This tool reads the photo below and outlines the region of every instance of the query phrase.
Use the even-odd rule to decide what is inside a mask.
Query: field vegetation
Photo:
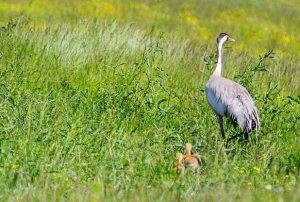
[[[238,1],[196,0],[182,1],[135,0],[129,1],[111,0],[6,0],[1,0],[0,5],[0,102],[0,201],[7,201],[300,201],[300,60],[298,54],[300,50],[300,20],[299,16],[300,4],[297,0]],[[226,44],[223,76],[236,81],[246,87],[254,99],[260,115],[262,131],[258,137],[253,131],[247,144],[241,138],[231,142],[222,150],[222,138],[216,118],[206,101],[204,86],[215,67],[216,57],[215,40],[220,32],[227,32],[237,43]],[[176,152],[184,152],[185,142],[191,142],[193,146],[192,152],[205,155],[207,160],[201,162],[200,172],[188,171],[184,174],[175,173],[173,168]],[[241,129],[232,127],[228,120],[225,125],[227,136],[237,133]]]

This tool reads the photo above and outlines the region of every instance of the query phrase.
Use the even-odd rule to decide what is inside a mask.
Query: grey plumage
[[[260,125],[258,113],[253,101],[249,93],[244,87],[237,83],[231,80],[221,77],[222,64],[223,54],[222,50],[223,44],[227,41],[234,41],[226,33],[221,33],[217,40],[218,50],[219,53],[217,66],[213,74],[208,81],[205,87],[206,95],[207,100],[209,104],[214,111],[218,119],[220,126],[223,139],[225,140],[226,138],[223,127],[223,116],[227,117],[231,119],[233,124],[236,125],[236,123],[242,128],[242,132],[229,138],[228,140],[233,139],[241,135],[244,135],[244,139],[248,140],[248,134],[254,129],[259,133],[260,129]]]

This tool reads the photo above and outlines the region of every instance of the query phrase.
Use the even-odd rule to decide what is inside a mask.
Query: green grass
[[[38,1],[23,5],[21,14],[17,2],[9,4],[7,16],[1,16],[1,21],[10,21],[0,32],[0,201],[206,201],[298,201],[300,197],[299,171],[300,167],[300,126],[299,61],[297,54],[298,46],[292,43],[285,46],[284,42],[268,41],[276,38],[261,37],[257,42],[259,33],[266,34],[261,28],[265,26],[271,29],[284,28],[277,32],[277,37],[288,31],[290,40],[299,31],[292,15],[284,15],[286,20],[276,27],[277,12],[285,13],[275,2],[264,11],[256,1],[249,8],[255,13],[244,19],[246,3],[240,3],[241,9],[230,7],[233,3],[217,3],[212,7],[205,3],[202,8],[194,1],[176,6],[171,2],[106,1],[100,2],[71,1],[49,4]],[[249,91],[254,99],[259,111],[262,127],[261,135],[256,137],[255,132],[251,133],[251,141],[247,144],[240,139],[229,143],[228,148],[220,153],[222,142],[217,120],[205,99],[204,87],[215,66],[215,39],[222,30],[217,26],[222,20],[214,18],[224,8],[223,17],[234,18],[236,26],[226,21],[230,36],[236,39],[236,43],[227,44],[223,75],[244,85]],[[186,172],[183,176],[173,172],[176,152],[184,152],[184,143],[190,141],[193,145],[193,152],[205,155],[207,159],[203,162],[199,173]],[[183,21],[176,25],[175,13],[184,11],[198,20],[196,25]],[[198,26],[207,28],[202,41],[199,32],[197,36],[191,31]],[[225,128],[228,136],[239,131],[226,122]],[[292,14],[298,8],[281,0],[282,8],[289,7]],[[49,5],[49,12],[39,13],[37,7]],[[102,6],[110,8],[102,13],[92,12]],[[265,20],[263,25],[254,26],[256,18]],[[150,17],[141,18],[146,9]],[[47,18],[55,11],[55,18]],[[253,36],[251,29],[258,29]],[[124,5],[131,6],[126,12]],[[118,11],[113,13],[111,5]],[[261,12],[261,18],[255,12]],[[142,9],[143,13],[135,12]]]

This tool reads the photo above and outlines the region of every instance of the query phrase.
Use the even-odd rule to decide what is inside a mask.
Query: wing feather
[[[249,133],[252,129],[256,128],[257,132],[259,132],[260,128],[259,118],[258,117],[257,110],[251,97],[248,91],[244,87],[237,83],[228,79],[218,76],[212,75],[205,87],[207,100],[211,107],[215,112],[217,114],[223,116],[229,117],[233,122],[237,122],[239,126],[244,130],[242,131]]]

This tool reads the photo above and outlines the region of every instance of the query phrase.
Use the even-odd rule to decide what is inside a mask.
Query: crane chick
[[[182,162],[183,156],[183,154],[181,153],[177,153],[176,156],[176,162],[174,164],[174,171],[177,173],[184,173],[185,169],[185,168]]]
[[[191,143],[186,143],[185,146],[186,150],[186,154],[184,155],[181,153],[177,153],[176,156],[176,161],[174,164],[174,168],[175,172],[179,172],[184,173],[186,169],[190,169],[194,171],[197,171],[199,168],[199,164],[198,159],[204,159],[207,157],[197,154],[191,154],[191,150],[192,146]]]
[[[192,147],[191,143],[187,143],[185,144],[186,150],[186,155],[183,156],[183,165],[184,163],[185,167],[187,167],[193,170],[198,170],[199,166],[198,158],[199,159],[205,159],[205,156],[202,156],[198,154],[191,154],[191,149]]]

